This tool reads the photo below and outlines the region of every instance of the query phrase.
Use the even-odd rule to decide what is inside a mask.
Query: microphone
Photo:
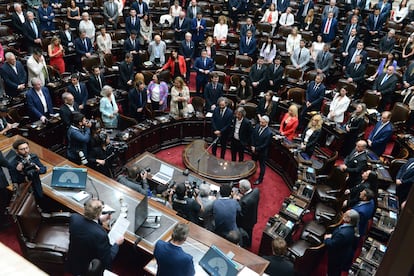
[[[97,191],[95,184],[94,186],[94,182],[91,177],[88,176],[88,179],[90,182],[95,191],[97,199],[99,200],[99,196],[98,189]]]
[[[210,144],[213,145],[217,143],[220,137],[218,135],[215,140]]]

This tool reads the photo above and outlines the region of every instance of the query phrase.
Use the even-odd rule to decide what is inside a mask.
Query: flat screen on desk
[[[239,271],[237,268],[237,264],[228,258],[220,249],[213,245],[212,245],[206,253],[199,262],[199,264],[209,275],[214,276],[236,276]]]
[[[303,208],[300,207],[294,204],[290,203],[287,207],[286,210],[298,217],[301,216],[302,212],[303,212]]]
[[[137,233],[137,232],[142,225],[146,222],[148,215],[148,199],[147,194],[139,203],[136,207],[135,210],[135,233]]]
[[[53,169],[52,176],[51,187],[56,188],[82,189],[86,189],[87,173],[87,168],[61,167],[54,167]]]

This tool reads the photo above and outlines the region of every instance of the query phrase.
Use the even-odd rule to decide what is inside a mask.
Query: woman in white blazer
[[[331,121],[332,120],[337,123],[342,123],[344,119],[344,114],[348,108],[349,104],[350,104],[350,100],[347,96],[347,91],[345,88],[341,88],[339,93],[336,94],[331,102],[328,117]]]
[[[276,10],[276,6],[273,2],[266,11],[260,22],[266,22],[270,24],[272,26],[272,30],[271,35],[273,35],[275,29],[278,21],[278,11]]]

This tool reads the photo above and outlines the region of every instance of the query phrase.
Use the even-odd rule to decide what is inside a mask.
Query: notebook
[[[166,184],[172,179],[174,171],[174,168],[164,164],[161,164],[159,172],[158,172],[151,178],[154,180],[159,182],[163,184]]]

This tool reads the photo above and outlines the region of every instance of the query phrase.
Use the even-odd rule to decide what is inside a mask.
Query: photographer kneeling
[[[31,182],[32,187],[37,204],[42,207],[43,192],[41,182],[39,175],[46,173],[46,168],[40,161],[37,155],[30,152],[29,145],[27,141],[23,139],[19,139],[13,143],[13,148],[17,154],[10,162],[10,175],[13,183],[19,184],[32,181]]]
[[[200,211],[203,212],[204,210],[203,205],[199,197],[196,189],[191,189],[191,187],[187,187],[184,183],[178,183],[175,187],[175,194],[174,190],[170,190],[169,201],[173,208],[177,213],[180,216],[190,221],[195,223],[200,224],[199,218],[198,218]]]

